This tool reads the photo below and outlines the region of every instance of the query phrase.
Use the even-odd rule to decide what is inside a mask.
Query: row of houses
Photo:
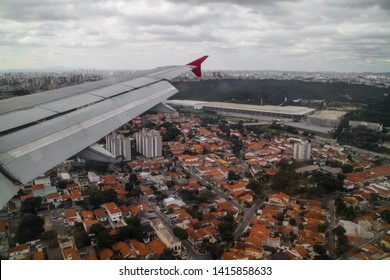
[[[315,245],[325,245],[325,237],[324,233],[319,231],[319,224],[326,224],[326,210],[322,208],[320,203],[316,201],[297,202],[285,193],[276,193],[268,197],[268,201],[264,208],[259,211],[258,215],[252,221],[245,238],[237,242],[222,255],[222,259],[261,259],[279,257],[282,255],[284,259],[310,259],[314,258],[316,254],[314,250]]]

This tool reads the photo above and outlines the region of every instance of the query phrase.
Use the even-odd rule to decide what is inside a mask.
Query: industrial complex
[[[312,108],[297,106],[280,106],[266,105],[262,106],[258,105],[240,104],[236,103],[214,102],[199,101],[189,100],[169,100],[167,104],[180,107],[189,107],[195,109],[199,109],[218,112],[216,113],[221,114],[236,115],[250,117],[256,119],[268,119],[272,120],[277,119],[300,119],[298,120],[306,119],[308,115],[312,114],[316,110]]]

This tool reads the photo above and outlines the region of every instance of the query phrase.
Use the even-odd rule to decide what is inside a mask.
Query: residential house
[[[132,259],[136,258],[137,255],[136,254],[130,247],[126,242],[120,241],[122,242],[117,242],[114,246],[115,250],[118,250],[120,253],[122,259]]]
[[[155,239],[149,243],[149,245],[157,256],[159,256],[164,253],[164,252],[167,248],[167,247],[162,241],[158,239]]]
[[[177,254],[181,254],[181,241],[174,235],[169,232],[166,228],[158,219],[153,219],[150,224],[155,231],[158,238],[165,244],[167,248],[173,251]]]
[[[62,249],[62,253],[64,260],[81,260],[81,258],[77,250],[78,249],[72,248]]]
[[[142,259],[149,259],[153,256],[153,252],[143,243],[133,239],[133,240],[130,241],[130,244],[132,248],[137,255],[139,257]]]
[[[114,254],[112,250],[113,249],[108,248],[104,248],[99,251],[99,259],[102,260],[110,260],[110,259]]]
[[[83,220],[81,218],[80,216],[75,209],[69,209],[65,210],[65,216],[66,218],[65,223],[66,221],[69,225],[74,226],[76,222],[79,223]]]
[[[103,209],[96,209],[95,211],[94,209],[94,214],[96,218],[98,221],[103,223],[108,221],[108,217],[106,213]]]
[[[103,204],[103,207],[106,211],[107,212],[109,221],[112,227],[115,228],[118,226],[123,226],[126,224],[123,224],[124,222],[122,218],[122,212],[118,206],[113,202],[109,202],[111,203],[107,203]]]
[[[25,244],[17,245],[19,246],[10,247],[8,253],[9,251],[9,258],[10,260],[14,260],[29,259],[30,248],[30,244],[26,243]]]

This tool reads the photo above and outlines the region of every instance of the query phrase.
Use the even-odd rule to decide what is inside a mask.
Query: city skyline
[[[53,67],[109,69],[144,69],[166,64],[180,64],[205,53],[212,57],[205,65],[204,69],[314,71],[359,72],[390,72],[390,52],[384,47],[389,44],[390,32],[388,28],[390,5],[385,1],[316,1],[299,0],[267,1],[242,1],[238,4],[228,0],[217,0],[204,3],[194,0],[184,2],[173,0],[157,1],[87,1],[80,4],[64,0],[55,2],[43,1],[37,4],[26,1],[3,1],[0,5],[0,31],[3,35],[0,41],[0,69],[43,69]]]

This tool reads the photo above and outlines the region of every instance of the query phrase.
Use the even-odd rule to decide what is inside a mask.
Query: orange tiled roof
[[[136,206],[129,206],[128,208],[130,213],[133,215],[137,215],[141,212],[139,208]]]
[[[99,258],[102,260],[109,260],[113,255],[113,251],[111,249],[107,248],[104,248],[99,251]]]
[[[296,246],[290,249],[294,251],[296,251],[303,257],[307,255],[308,253],[308,252],[305,248],[304,246]]]
[[[42,251],[37,251],[35,252],[34,252],[33,256],[33,260],[45,260],[44,252]]]
[[[116,251],[117,250],[119,250],[122,257],[123,258],[135,257],[137,255],[134,252],[127,243],[122,241],[115,244]]]
[[[17,245],[19,246],[9,247],[9,253],[11,253],[27,250],[30,248],[30,245],[26,243],[25,244]]]
[[[44,185],[43,184],[39,184],[37,185],[33,185],[32,188],[33,191],[42,190],[44,189]]]
[[[86,260],[97,260],[97,259],[96,255],[88,255],[83,259]]]
[[[53,192],[55,193],[50,193],[48,196],[49,199],[58,199],[60,196],[58,192]]]
[[[159,239],[155,239],[149,243],[149,245],[154,251],[157,255],[161,255],[166,249],[167,248],[165,244],[161,241]]]
[[[226,260],[235,260],[246,259],[247,257],[241,254],[233,252],[225,252],[224,254],[223,252],[221,259]]]
[[[95,217],[99,219],[99,218],[103,218],[108,216],[107,215],[106,212],[102,209],[97,209],[93,211],[95,212],[94,213]]]
[[[70,249],[65,249],[63,250],[63,254],[65,258],[65,260],[81,260],[81,259],[77,251],[73,248],[68,248]]]
[[[363,260],[372,260],[372,257],[368,255],[361,252],[359,252],[355,254],[352,256],[356,259]]]
[[[2,220],[0,220],[0,232],[2,232],[2,233],[6,231],[6,221]]]
[[[65,214],[67,218],[73,218],[77,217],[77,213],[75,209],[67,209],[66,211],[65,209]]]
[[[20,196],[20,200],[23,201],[24,201],[28,198],[33,197],[33,196],[30,192],[30,194]]]
[[[82,218],[85,219],[94,219],[94,216],[92,212],[90,211],[83,210],[81,214],[82,214]]]
[[[108,212],[110,212],[112,214],[121,213],[121,211],[118,206],[113,202],[109,202],[111,203],[105,203],[104,205]]]
[[[152,252],[144,243],[139,242],[136,240],[131,240],[130,243],[137,252],[138,250],[138,254],[142,257],[145,257],[153,253]]]

